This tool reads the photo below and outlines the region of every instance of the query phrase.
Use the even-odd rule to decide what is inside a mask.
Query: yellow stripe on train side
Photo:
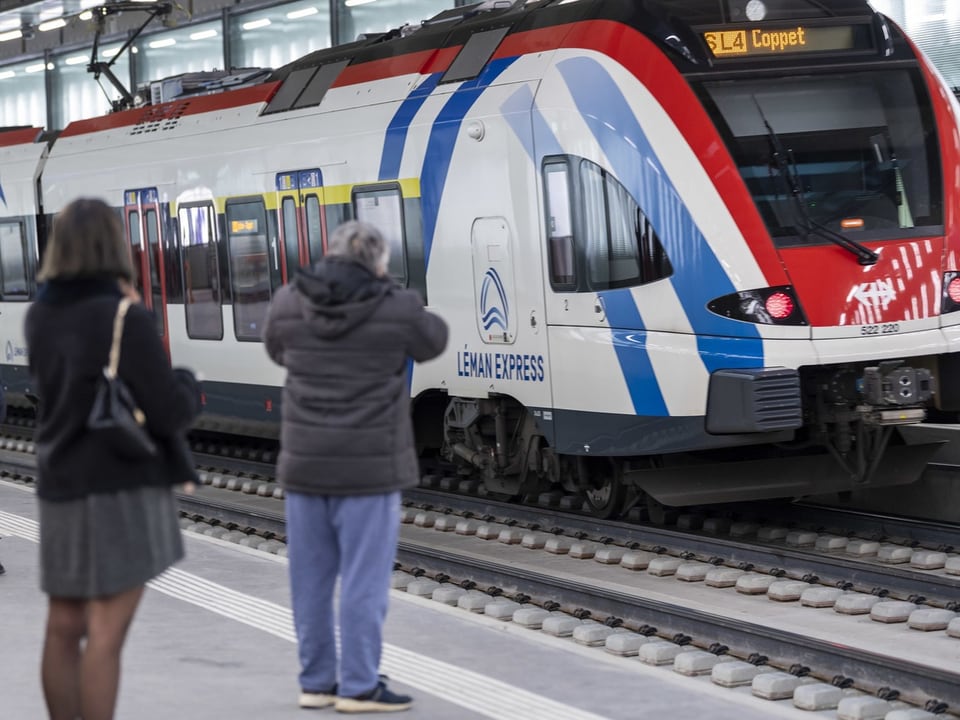
[[[323,205],[344,204],[351,204],[354,189],[395,185],[399,184],[402,196],[406,199],[415,199],[421,197],[421,187],[419,178],[406,178],[405,179],[377,182],[334,185],[305,189],[305,193],[316,192],[322,194]],[[255,198],[263,200],[266,211],[276,211],[279,207],[283,197],[296,197],[297,190],[284,190],[258,194],[227,196],[217,196],[212,199],[216,212],[221,215],[225,213],[227,202]],[[170,206],[171,215],[176,216],[179,209],[177,201],[171,201]],[[183,204],[193,204],[186,200]]]

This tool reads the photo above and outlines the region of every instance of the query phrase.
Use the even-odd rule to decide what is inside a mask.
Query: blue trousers
[[[396,553],[399,529],[400,493],[365,496],[326,496],[287,492],[286,497],[286,515],[293,612],[301,666],[300,687],[305,692],[330,692],[336,683],[339,696],[357,696],[373,690],[377,684],[382,645],[382,629],[387,610],[390,580]],[[340,657],[338,669],[334,608],[334,591],[338,575],[340,579],[339,606]]]

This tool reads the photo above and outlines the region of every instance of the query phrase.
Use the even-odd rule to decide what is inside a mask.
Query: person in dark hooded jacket
[[[390,691],[378,674],[384,622],[399,530],[400,491],[418,484],[418,467],[409,408],[409,360],[423,362],[440,355],[447,343],[447,326],[441,318],[427,311],[416,291],[402,289],[386,275],[390,249],[377,228],[352,220],[332,232],[327,256],[310,268],[300,270],[292,283],[278,291],[269,310],[263,339],[269,356],[288,371],[282,399],[281,446],[276,473],[286,492],[286,514],[292,602],[300,656],[300,707],[316,708],[334,705],[339,712],[381,712],[407,709],[412,699]],[[336,651],[333,594],[338,574],[340,578],[339,621],[341,648],[339,664]]]

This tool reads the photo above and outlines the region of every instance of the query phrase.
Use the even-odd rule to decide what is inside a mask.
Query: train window
[[[778,247],[824,240],[807,227],[820,225],[838,233],[845,231],[844,220],[858,221],[857,237],[864,240],[929,235],[943,223],[943,187],[936,128],[927,87],[918,71],[896,69],[704,82],[699,91],[705,107],[719,126],[743,180]]]
[[[138,211],[132,211],[127,214],[128,237],[130,241],[131,257],[135,275],[134,280],[136,290],[142,294],[144,288],[142,268],[142,238],[140,220],[140,215]]]
[[[576,288],[576,273],[573,222],[571,203],[569,168],[567,161],[547,164],[544,169],[546,202],[548,247],[551,285],[558,290],[571,290]]]
[[[271,296],[270,262],[266,212],[263,201],[228,202],[226,209],[226,220],[233,300],[235,333],[238,340],[260,340]]]
[[[353,203],[356,219],[360,221],[369,223],[380,230],[390,250],[388,269],[389,275],[402,284],[406,285],[405,250],[405,235],[402,191],[398,185],[384,186],[380,185],[368,188],[356,188],[353,194]]]
[[[464,45],[442,78],[440,82],[456,82],[476,78],[484,68],[503,39],[509,31],[511,27],[504,27],[472,34]]]
[[[311,263],[319,260],[324,255],[321,205],[316,194],[310,194],[305,197],[304,203],[306,218],[306,222],[309,257]]]
[[[580,170],[582,201],[583,245],[586,257],[589,283],[592,291],[633,286],[656,281],[672,274],[672,267],[651,224],[627,190],[611,175],[590,161],[582,160]]]
[[[287,277],[288,282],[292,280],[300,264],[299,253],[299,236],[296,204],[293,198],[287,197],[282,200],[281,215],[284,241]]]
[[[27,259],[25,248],[25,239],[22,222],[0,223],[0,270],[2,270],[2,296],[4,300],[19,298],[26,299],[29,294]]]
[[[163,301],[163,289],[160,274],[160,267],[162,260],[162,253],[160,245],[158,215],[155,209],[147,209],[144,214],[147,234],[148,260],[150,283],[151,307],[160,335],[164,335],[165,325],[163,315],[164,310]]]
[[[347,203],[327,204],[324,209],[326,218],[325,223],[327,234],[328,238],[338,226],[349,220],[353,219],[353,208],[352,204]]]
[[[181,232],[181,251],[183,262],[187,335],[193,339],[221,340],[223,336],[223,324],[221,306],[220,270],[217,252],[216,215],[212,203],[195,206],[180,207],[178,215]]]

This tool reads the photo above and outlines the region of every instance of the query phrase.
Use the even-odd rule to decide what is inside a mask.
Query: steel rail
[[[397,559],[410,570],[419,569],[430,575],[471,581],[482,587],[497,588],[515,597],[520,593],[543,603],[555,602],[565,609],[584,608],[595,618],[618,618],[630,629],[644,629],[661,637],[688,642],[698,647],[743,658],[765,656],[770,665],[801,674],[809,673],[828,682],[837,677],[849,678],[858,689],[872,694],[884,688],[895,690],[901,699],[920,705],[933,701],[960,708],[960,674],[867,651],[841,643],[829,642],[766,626],[592,585],[587,581],[554,577],[545,573],[517,567],[508,562],[462,556],[427,543],[401,539]],[[285,526],[281,501],[245,496],[243,501],[224,501],[219,490],[200,487],[195,495],[177,494],[182,510],[188,515],[284,538]],[[22,454],[0,451],[0,464],[30,469]],[[582,526],[605,531],[615,524],[602,525],[585,518]],[[8,463],[10,455],[19,455],[18,462]],[[667,531],[655,531],[662,536]]]
[[[586,582],[564,579],[494,561],[460,557],[455,553],[420,543],[401,540],[398,555],[400,562],[410,568],[419,568],[434,576],[438,573],[457,579],[479,579],[510,594],[522,594],[545,601],[555,601],[567,608],[586,608],[593,616],[618,618],[635,629],[643,625],[655,627],[658,636],[670,639],[679,636],[691,639],[693,644],[704,649],[726,646],[728,653],[744,659],[758,654],[766,657],[771,665],[801,674],[809,673],[829,683],[837,676],[851,679],[856,687],[864,692],[875,693],[884,688],[895,690],[900,698],[921,706],[930,701],[944,702],[952,708],[960,707],[960,673],[873,653],[838,642],[830,642],[729,617],[702,612],[676,605],[591,585]]]
[[[480,518],[493,518],[499,521],[550,532],[559,524],[566,534],[577,534],[590,539],[662,552],[668,550],[707,562],[720,557],[725,565],[736,567],[749,567],[762,571],[784,571],[790,578],[801,579],[807,575],[815,576],[824,585],[838,584],[864,592],[890,595],[902,599],[922,597],[931,604],[944,605],[960,600],[960,577],[902,568],[898,566],[874,564],[834,555],[813,553],[783,546],[765,546],[698,533],[613,521],[603,521],[585,516],[567,513],[558,515],[556,510],[519,505],[480,498],[417,489],[406,493],[405,497],[416,505],[442,512],[455,509]]]

